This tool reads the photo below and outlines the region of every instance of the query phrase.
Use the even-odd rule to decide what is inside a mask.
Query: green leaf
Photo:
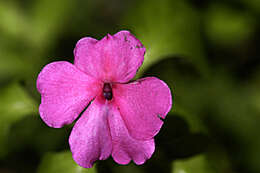
[[[251,10],[251,9],[258,13],[259,15],[260,13],[260,5],[259,0],[241,0],[242,2],[246,6]]]
[[[28,78],[32,78],[33,65],[34,63],[27,58],[25,54],[20,53],[17,49],[8,47],[8,44],[4,45],[0,45],[0,80],[1,82],[16,79],[23,79],[25,75],[26,76],[31,76]],[[5,41],[7,42],[7,38]]]
[[[25,32],[27,28],[28,24],[24,15],[22,11],[19,9],[17,3],[16,5],[14,1],[0,1],[0,19],[1,17],[0,28],[1,34],[5,34],[19,38],[23,38]]]
[[[140,68],[141,72],[151,65],[156,63],[161,59],[166,57],[170,55],[185,55],[187,56],[200,66],[205,67],[204,50],[201,43],[200,35],[200,23],[199,12],[195,9],[190,6],[186,1],[180,0],[173,1],[169,0],[163,0],[161,1],[151,1],[150,0],[148,4],[147,1],[138,1],[137,9],[130,9],[129,16],[126,17],[126,21],[130,21],[131,22],[126,22],[136,35],[138,39],[140,39],[147,49],[145,58],[144,63],[141,69]]]
[[[230,7],[218,4],[212,4],[205,16],[206,16],[205,20],[206,26],[206,33],[209,39],[213,41],[215,43],[225,45],[223,46],[235,45],[243,43],[252,35],[255,29],[255,22],[252,16],[248,13],[235,10],[234,9],[233,7]]]
[[[0,130],[0,158],[4,156],[7,152],[7,149],[6,138],[8,134],[10,126],[15,122],[19,120],[25,116],[37,112],[37,107],[35,102],[18,83],[12,83],[2,88],[0,88],[0,101],[1,105],[0,110],[0,125],[1,123]]]
[[[173,164],[173,168],[172,173],[216,173],[210,165],[205,155],[199,155],[188,159],[176,161]]]
[[[200,116],[198,114],[198,110],[204,105],[205,99],[201,99],[204,89],[201,85],[204,79],[195,66],[192,62],[183,57],[179,57],[174,56],[170,57],[167,57],[162,60],[146,69],[143,76],[156,76],[167,83],[170,88],[172,92],[173,100],[173,106],[170,113],[176,113],[186,120],[191,129],[192,132],[205,132],[207,131],[202,121]]]
[[[13,123],[9,131],[8,140],[8,149],[13,152],[20,151],[21,151],[29,147],[30,148],[35,151],[38,155],[42,155],[46,153],[46,152],[58,150],[64,150],[68,148],[68,139],[71,129],[67,126],[66,126],[62,128],[51,128],[46,125],[39,116],[31,115],[25,117],[21,120],[15,123]],[[16,144],[19,143],[19,145]]]
[[[205,152],[210,143],[210,138],[206,135],[202,133],[193,133],[194,129],[190,128],[190,124],[183,117],[178,114],[174,113],[176,114],[168,114],[163,126],[159,134],[155,138],[157,142],[156,143],[159,150],[159,152],[164,153],[168,160],[175,160],[179,158],[186,158]]]
[[[233,167],[232,167],[233,165],[231,164],[230,155],[223,146],[220,145],[216,143],[212,143],[212,145],[208,147],[208,150],[206,154],[205,153],[205,158],[210,166],[214,171],[215,172],[220,173],[218,172],[225,173],[234,173]]]
[[[12,83],[5,87],[0,89],[0,96],[1,108],[0,106],[1,120],[3,117],[6,121],[11,122],[15,121],[21,118],[25,115],[31,114],[32,113],[36,113],[37,111],[36,103],[26,92],[18,83]]]
[[[32,41],[34,41],[38,47],[47,46],[51,46],[48,44],[53,44],[53,40],[60,34],[63,29],[63,25],[64,25],[73,8],[73,1],[67,0],[52,0],[51,2],[48,0],[37,0],[39,1],[35,1],[35,3],[33,7],[32,16],[32,22],[34,27],[32,28],[33,32],[30,34],[31,36]]]
[[[37,173],[79,173],[96,173],[96,169],[95,167],[91,168],[83,168],[76,164],[77,163],[73,160],[71,152],[67,151],[63,151],[65,152],[55,153],[47,153],[43,158],[38,168]]]

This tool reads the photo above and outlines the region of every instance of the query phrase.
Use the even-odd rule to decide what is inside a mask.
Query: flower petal
[[[123,119],[129,131],[130,135],[136,139],[143,140],[147,140],[153,138],[159,131],[163,123],[162,119],[164,118],[171,108],[172,102],[171,94],[170,90],[166,84],[162,81],[154,77],[148,77],[136,81],[129,84],[117,84],[113,90],[115,101],[120,110]]]
[[[37,80],[37,88],[41,95],[41,103],[39,108],[39,112],[41,117],[47,125],[52,127],[59,128],[66,124],[72,123],[93,98],[97,94],[99,87],[96,80],[80,71],[75,66],[68,62],[61,61],[59,62],[54,62],[46,65],[40,73]]]
[[[132,160],[137,164],[139,165],[144,163],[145,161],[151,157],[155,149],[154,139],[144,140],[146,141],[137,140],[133,138],[129,135],[128,131],[121,117],[120,113],[116,107],[113,107],[112,111],[110,111],[109,118],[110,131],[111,133],[113,148],[112,152],[112,156],[115,161],[120,164],[127,164]]]
[[[139,40],[138,40],[128,31],[121,31],[112,36],[108,35],[99,41],[89,37],[85,37],[78,41],[74,50],[75,61],[75,65],[80,69],[90,75],[101,80],[108,82],[118,82],[122,83],[126,82],[130,80],[135,76],[136,72],[141,65],[143,61],[144,57],[145,49]]]
[[[107,105],[102,105],[95,99],[91,104],[88,109],[84,112],[73,128],[73,129],[69,138],[69,142],[73,157],[76,162],[82,167],[89,168],[93,166],[94,161],[98,160],[104,160],[110,156],[112,149],[112,145],[110,133],[109,134],[108,120],[107,118],[109,110]]]

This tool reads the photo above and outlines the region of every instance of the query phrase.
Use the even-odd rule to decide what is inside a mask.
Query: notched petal
[[[54,62],[49,64],[44,67],[38,76],[37,83],[37,88],[41,95],[41,103],[39,108],[39,112],[41,117],[47,125],[51,127],[58,128],[62,127],[63,125],[72,123],[77,117],[80,113],[96,95],[99,89],[99,86],[96,80],[85,74],[76,68],[75,66],[68,62],[62,61],[58,62]]]
[[[147,140],[153,138],[159,131],[163,123],[162,119],[164,119],[167,114],[170,110],[172,105],[172,99],[170,90],[166,84],[162,81],[154,77],[148,77],[133,82],[129,84],[117,84],[114,90],[114,95],[116,104],[120,108],[120,112],[128,130],[131,136],[136,139],[143,140]]]
[[[78,42],[74,51],[75,59],[75,65],[80,69],[89,75],[99,79],[106,82],[116,82],[123,83],[127,82],[132,79],[135,75],[138,69],[141,65],[143,61],[144,57],[145,49],[141,42],[137,39],[128,31],[121,31],[112,36],[108,34],[102,40],[98,41],[89,37],[83,38]]]

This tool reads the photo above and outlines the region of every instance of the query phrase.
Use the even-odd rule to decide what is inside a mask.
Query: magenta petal
[[[118,84],[113,88],[114,96],[116,103],[120,110],[121,115],[128,129],[131,136],[137,139],[144,140],[150,139],[154,137],[159,131],[163,123],[163,122],[160,118],[164,118],[171,108],[172,102],[171,94],[170,90],[166,84],[162,81],[154,77],[148,77],[136,81],[129,84]]]
[[[92,167],[94,162],[99,159],[100,160],[104,160],[110,156],[112,149],[111,137],[109,132],[108,121],[107,117],[109,111],[107,105],[103,105],[94,100],[91,104],[76,123],[71,133],[69,138],[69,142],[72,153],[74,159],[79,165],[83,167],[88,168]]]
[[[135,76],[136,72],[141,65],[143,61],[144,57],[145,49],[139,40],[138,40],[128,31],[121,31],[112,36],[108,35],[99,41],[89,37],[84,38],[79,40],[74,51],[75,59],[75,64],[78,68],[87,73],[87,74],[106,82],[127,82]]]
[[[65,124],[69,124],[76,119],[80,112],[84,109],[97,93],[99,89],[96,80],[95,80],[82,72],[69,62],[62,61],[60,62],[54,62],[46,65],[40,73],[37,80],[37,88],[41,95],[41,103],[39,108],[39,112],[41,117],[47,125],[52,127],[59,128]]]
[[[137,164],[139,165],[144,163],[145,161],[151,157],[154,151],[155,147],[154,140],[152,139],[143,141],[141,140],[137,140],[133,138],[129,135],[128,131],[122,119],[119,111],[115,108],[113,108],[109,115],[109,121],[110,129],[112,140],[113,145],[112,156],[115,161],[120,164],[127,164],[132,160]]]

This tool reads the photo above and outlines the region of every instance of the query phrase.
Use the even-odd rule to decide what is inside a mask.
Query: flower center
[[[106,100],[111,100],[113,96],[112,93],[112,89],[110,84],[108,83],[104,83],[103,91],[103,95]]]

